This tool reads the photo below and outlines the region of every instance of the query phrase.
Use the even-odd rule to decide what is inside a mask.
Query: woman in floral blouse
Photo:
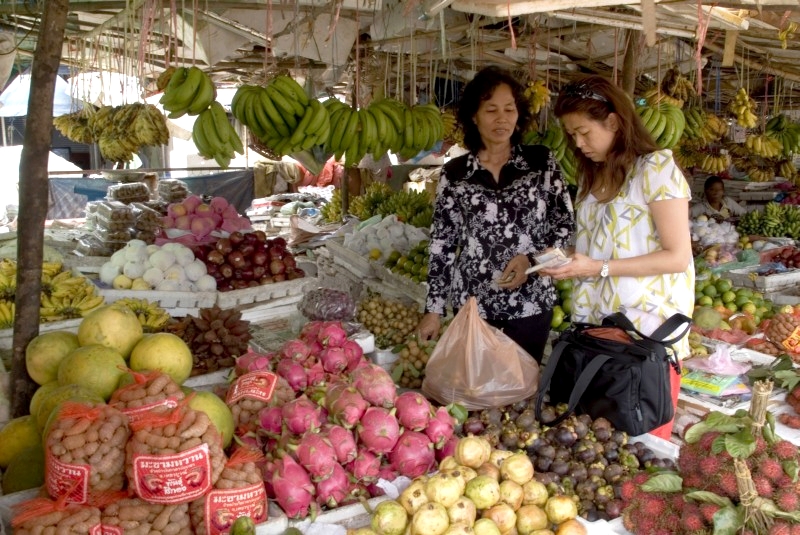
[[[426,312],[418,328],[421,337],[427,340],[437,335],[448,304],[458,311],[471,295],[476,298],[481,316],[494,326],[501,329],[540,362],[550,328],[556,293],[549,279],[525,274],[533,255],[569,243],[574,225],[572,205],[567,188],[553,154],[546,147],[521,145],[521,136],[532,119],[522,88],[510,73],[493,66],[480,71],[465,87],[459,104],[458,119],[464,131],[464,143],[469,152],[444,164],[438,184],[431,238]]]

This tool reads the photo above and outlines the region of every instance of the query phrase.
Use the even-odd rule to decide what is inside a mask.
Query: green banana
[[[176,89],[186,80],[187,70],[185,67],[177,67],[164,90],[159,102],[165,109],[175,106]]]
[[[207,73],[202,73],[202,81],[187,111],[190,116],[198,115],[199,113],[208,108],[215,99],[215,87],[213,82]]]
[[[272,80],[277,89],[281,90],[284,95],[291,101],[297,101],[302,108],[308,107],[310,100],[303,87],[298,84],[296,80],[288,76],[283,75],[279,75]]]
[[[213,101],[210,106],[211,116],[213,120],[214,127],[220,138],[223,143],[229,142],[231,126],[226,113],[222,105],[218,101]]]
[[[203,80],[204,74],[198,67],[193,67],[188,68],[185,80],[175,90],[175,95],[173,105],[169,107],[165,106],[163,108],[171,113],[167,116],[172,119],[178,118],[186,114]]]
[[[279,111],[282,118],[289,128],[289,129],[293,131],[297,128],[298,122],[297,117],[302,117],[303,112],[297,115],[294,106],[289,101],[277,88],[270,84],[265,88],[272,102]]]
[[[298,125],[290,137],[289,144],[292,150],[290,151],[294,152],[300,147],[301,143],[307,135],[307,129],[314,114],[314,107],[308,106]]]
[[[284,120],[284,116],[279,112],[272,97],[270,92],[266,88],[262,88],[259,92],[259,101],[264,111],[274,127],[281,136],[286,138],[290,137],[291,131],[296,125],[296,124],[292,127]]]

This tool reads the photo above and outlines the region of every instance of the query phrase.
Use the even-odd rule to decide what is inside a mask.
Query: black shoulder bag
[[[550,404],[567,403],[569,409],[547,425],[557,425],[573,412],[589,414],[592,418],[605,417],[616,428],[634,436],[646,433],[670,421],[674,415],[670,384],[670,365],[680,376],[680,365],[671,345],[680,340],[689,331],[691,319],[683,314],[677,313],[668,319],[648,337],[638,331],[623,313],[615,313],[603,319],[602,325],[578,323],[560,335],[554,346],[541,378],[536,405],[536,417],[540,420],[545,393],[549,392]],[[664,338],[683,326],[680,334],[670,339]]]

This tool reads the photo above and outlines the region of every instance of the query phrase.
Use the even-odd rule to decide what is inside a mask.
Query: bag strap
[[[552,427],[558,425],[572,414],[595,376],[606,362],[612,358],[608,355],[602,354],[598,354],[588,364],[581,373],[571,391],[567,410],[565,411],[553,421],[546,425]],[[537,410],[540,406],[537,402]]]
[[[668,319],[649,336],[638,331],[627,316],[621,312],[617,312],[607,316],[603,320],[603,324],[617,326],[627,331],[636,333],[640,338],[668,345],[671,345],[678,341],[686,335],[690,329],[692,320],[687,316],[681,313],[676,313]],[[676,336],[670,339],[665,339],[665,337],[682,326],[681,332]]]
[[[541,421],[541,417],[545,394],[549,389],[554,373],[564,349],[570,342],[563,340],[559,340],[553,348],[548,358],[547,363],[541,376],[536,402],[535,411],[537,421]]]

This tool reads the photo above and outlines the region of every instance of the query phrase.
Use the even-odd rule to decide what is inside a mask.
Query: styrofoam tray
[[[361,502],[349,505],[339,507],[322,512],[316,516],[314,523],[329,524],[333,524],[341,526],[347,529],[356,529],[370,525],[371,513]],[[380,503],[389,499],[386,495],[367,500],[368,507],[373,510]],[[293,520],[289,519],[288,523],[290,527],[297,527],[306,525],[309,520]]]
[[[304,277],[297,279],[238,290],[233,290],[225,292],[216,292],[216,304],[221,308],[225,309],[239,307],[245,305],[274,301],[284,298],[296,296],[302,296],[306,285],[316,285],[317,278],[313,277]]]
[[[173,315],[180,315],[175,311],[194,310],[213,306],[217,299],[217,292],[204,292],[196,291],[192,292],[147,290],[121,290],[98,287],[97,293],[105,298],[107,303],[111,303],[123,298],[144,299],[157,304]]]
[[[750,268],[731,270],[727,272],[727,276],[736,287],[754,288],[760,291],[773,291],[789,287],[794,287],[800,284],[800,269],[791,270],[783,273],[778,273],[765,276],[757,275],[758,265]]]
[[[378,278],[388,285],[401,289],[404,293],[418,302],[424,304],[427,296],[427,283],[416,283],[408,277],[394,273],[378,261],[372,261],[373,271]]]
[[[327,240],[324,247],[329,253],[335,263],[349,269],[355,274],[365,277],[370,277],[374,276],[373,268],[368,259],[351,250],[335,240]]]

